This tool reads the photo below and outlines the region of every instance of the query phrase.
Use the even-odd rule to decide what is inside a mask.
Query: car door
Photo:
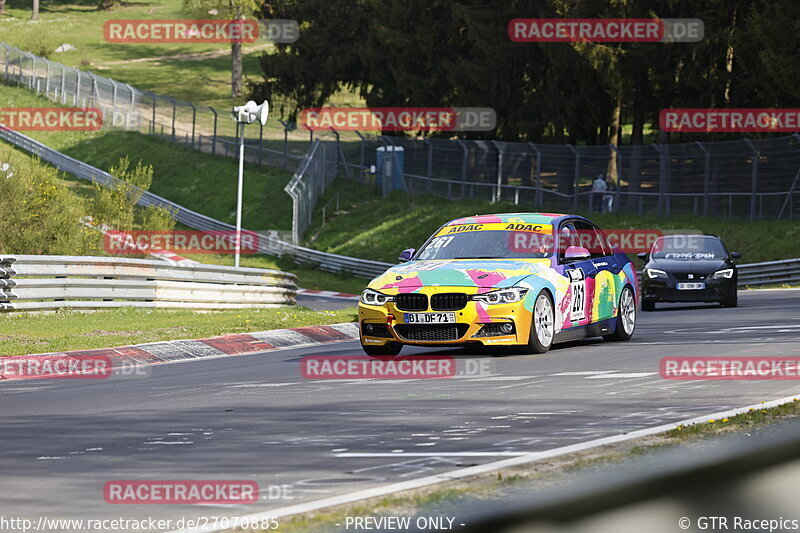
[[[558,234],[558,257],[559,265],[563,266],[563,275],[568,278],[569,288],[561,310],[566,319],[565,327],[571,328],[583,326],[592,323],[592,311],[594,296],[594,276],[597,270],[590,256],[585,259],[571,259],[567,257],[567,250],[571,247],[578,247],[585,248],[578,226],[580,221],[568,220],[560,224]]]
[[[597,226],[585,221],[577,221],[576,227],[591,255],[591,261],[592,265],[587,283],[587,292],[591,292],[591,322],[597,322],[613,318],[620,289],[618,275],[623,266],[604,233]]]

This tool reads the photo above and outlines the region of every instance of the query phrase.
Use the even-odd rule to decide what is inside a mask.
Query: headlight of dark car
[[[721,270],[715,272],[711,277],[713,279],[728,279],[732,278],[733,274],[733,270],[732,268],[729,268]]]
[[[652,269],[648,268],[644,270],[646,274],[649,279],[662,278],[667,278],[668,276],[666,272],[662,270],[656,269]]]

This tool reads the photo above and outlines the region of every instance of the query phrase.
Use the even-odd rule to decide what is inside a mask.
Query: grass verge
[[[517,485],[525,484],[525,489],[536,490],[535,482],[550,483],[567,474],[576,474],[589,467],[620,464],[632,457],[652,453],[667,446],[677,446],[738,431],[744,431],[800,416],[800,400],[796,399],[792,402],[768,409],[755,409],[729,419],[715,420],[686,427],[679,427],[666,433],[597,448],[507,469],[484,474],[467,479],[448,482],[431,487],[414,490],[296,516],[280,520],[281,530],[288,533],[315,533],[333,530],[349,516],[413,516],[419,513],[428,513],[439,504],[450,506],[457,504],[462,500],[473,501],[477,498],[499,497],[500,493]]]
[[[24,314],[0,316],[0,355],[18,355],[101,348],[167,340],[203,338],[231,334],[306,326],[348,322],[356,319],[356,308],[333,311],[313,311],[298,307],[287,306],[273,309],[247,309],[198,313],[193,311],[156,309],[152,310],[131,308],[99,311],[92,313],[64,310],[48,314]]]

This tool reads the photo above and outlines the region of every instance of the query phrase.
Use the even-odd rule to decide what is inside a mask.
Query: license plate
[[[701,290],[705,289],[705,283],[700,283],[696,282],[692,283],[682,282],[677,284],[677,290]]]
[[[449,312],[447,313],[405,313],[405,323],[410,324],[430,324],[451,323],[455,323],[456,321],[454,312]]]

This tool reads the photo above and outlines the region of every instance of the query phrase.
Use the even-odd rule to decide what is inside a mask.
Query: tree
[[[38,20],[39,16],[39,0],[33,0],[33,7],[31,17],[32,20]]]
[[[217,15],[224,19],[235,20],[244,20],[254,14],[261,6],[263,0],[184,0],[184,8],[193,12],[202,13],[204,18],[211,14]],[[243,63],[242,43],[232,40],[231,47],[232,74],[231,79],[231,98],[241,97],[243,90]]]
[[[5,13],[5,8],[6,0],[0,0],[0,15],[4,15]]]

